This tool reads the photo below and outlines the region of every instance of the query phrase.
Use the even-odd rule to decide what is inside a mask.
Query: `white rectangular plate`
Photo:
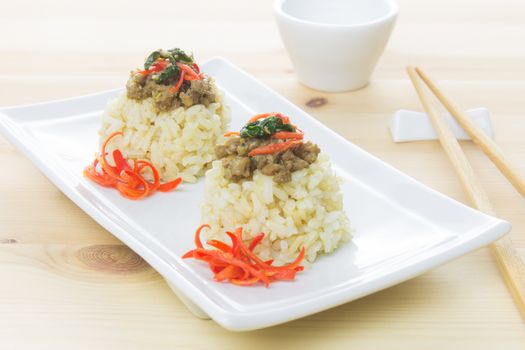
[[[160,193],[141,201],[129,201],[116,192],[96,185],[81,176],[83,168],[92,161],[94,153],[98,148],[98,132],[102,112],[108,100],[121,93],[122,89],[66,100],[18,107],[0,109],[0,128],[6,137],[28,157],[72,200],[94,219],[139,254],[166,278],[173,289],[194,312],[201,316],[207,315],[226,328],[233,330],[250,330],[286,322],[348,302],[416,276],[429,269],[496,240],[511,229],[509,223],[480,213],[421,184],[359,148],[332,131],[300,109],[224,59],[216,58],[202,65],[204,71],[214,77],[225,93],[232,110],[232,130],[236,130],[253,114],[269,111],[281,111],[291,116],[296,124],[331,157],[338,175],[343,179],[342,188],[346,210],[355,230],[353,241],[330,255],[321,257],[294,281],[275,283],[270,286],[241,287],[214,281],[207,267],[198,261],[180,259],[182,254],[193,248],[193,234],[200,221],[200,205],[204,188],[202,179],[196,184],[185,184],[173,193]]]

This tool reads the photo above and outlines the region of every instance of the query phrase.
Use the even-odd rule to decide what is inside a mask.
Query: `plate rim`
[[[316,298],[296,303],[284,309],[276,310],[272,309],[246,313],[220,306],[183,275],[181,267],[172,266],[167,259],[132,235],[127,234],[127,230],[110,219],[99,209],[81,195],[77,189],[68,186],[67,176],[61,176],[56,169],[48,165],[57,162],[46,151],[42,152],[30,138],[16,137],[25,134],[21,123],[16,123],[5,112],[26,108],[31,108],[48,105],[68,103],[115,93],[125,88],[119,87],[80,96],[28,104],[0,107],[0,131],[11,143],[36,165],[41,172],[72,201],[108,231],[127,245],[143,258],[185,296],[223,327],[235,331],[244,331],[267,327],[296,319],[328,309],[376,292],[419,275],[428,270],[496,240],[510,230],[510,222],[482,213],[485,217],[490,218],[491,225],[484,230],[472,230],[471,238],[448,249],[426,258],[419,262],[396,270],[363,285],[356,294],[355,288],[341,287],[331,293],[331,297]],[[475,211],[477,211],[427,186],[351,142],[331,129],[278,93],[229,61],[221,57],[215,57],[201,64],[204,66],[216,62],[236,71],[245,78],[258,85],[280,101],[301,112],[325,131],[375,160],[433,194]]]

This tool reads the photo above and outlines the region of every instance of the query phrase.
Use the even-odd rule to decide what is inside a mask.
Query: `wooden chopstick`
[[[453,102],[422,69],[415,67],[417,73],[443,105],[469,135],[471,138],[491,160],[522,196],[525,196],[525,179],[504,155],[500,147],[477,126],[466,114],[466,113]]]
[[[422,104],[426,112],[429,116],[435,130],[439,137],[439,140],[443,148],[457,172],[471,202],[482,212],[493,214],[493,210],[490,204],[488,197],[479,181],[453,133],[445,121],[432,105],[428,95],[426,94],[414,68],[409,65],[407,71],[418,94]]]
[[[410,66],[407,69],[408,74],[426,112],[430,118],[445,152],[449,158],[464,187],[471,202],[477,209],[491,215],[495,215],[488,197],[481,183],[475,175],[471,166],[460,146],[453,133],[443,118],[436,110],[424,89],[422,84],[418,77],[418,73],[414,67]],[[511,241],[507,236],[505,236],[490,245],[491,250],[496,259],[498,265],[507,285],[524,320],[525,320],[525,265]]]

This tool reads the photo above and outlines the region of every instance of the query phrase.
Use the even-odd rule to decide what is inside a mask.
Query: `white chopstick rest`
[[[431,122],[426,113],[406,110],[397,110],[390,120],[390,130],[392,138],[394,142],[404,142],[428,140],[437,140],[438,137],[433,127]],[[473,122],[479,126],[490,138],[493,138],[493,130],[491,125],[490,114],[488,108],[480,107],[482,108],[471,109],[466,112]],[[451,128],[456,138],[460,140],[470,140],[469,136],[450,114],[445,113],[444,117],[447,123]]]

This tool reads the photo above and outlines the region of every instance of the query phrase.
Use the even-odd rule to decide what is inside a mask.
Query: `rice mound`
[[[123,132],[123,137],[115,138],[108,146],[109,151],[115,148],[119,148],[125,157],[135,159],[147,159],[156,167],[163,181],[171,181],[180,176],[185,182],[196,182],[198,176],[202,176],[211,161],[215,159],[214,150],[215,145],[222,140],[230,119],[229,112],[221,97],[219,102],[212,103],[207,107],[201,104],[195,105],[188,108],[180,107],[170,111],[157,113],[151,98],[138,101],[128,98],[125,93],[109,102],[102,119],[102,126],[99,132],[101,143],[111,134],[118,131]]]
[[[331,163],[326,155],[320,154],[317,160],[308,167],[292,173],[292,181],[282,184],[275,183],[272,176],[265,175],[256,170],[253,179],[238,183],[231,182],[224,178],[224,169],[220,160],[214,161],[211,169],[206,172],[205,197],[202,206],[202,222],[211,225],[211,229],[206,233],[207,239],[229,240],[224,231],[232,231],[239,226],[243,227],[243,238],[249,240],[260,232],[267,234],[255,251],[263,260],[273,259],[278,263],[286,263],[294,260],[303,245],[305,247],[307,260],[311,262],[321,253],[330,253],[343,243],[351,239],[350,223],[343,209],[343,202],[338,179],[331,169]]]

